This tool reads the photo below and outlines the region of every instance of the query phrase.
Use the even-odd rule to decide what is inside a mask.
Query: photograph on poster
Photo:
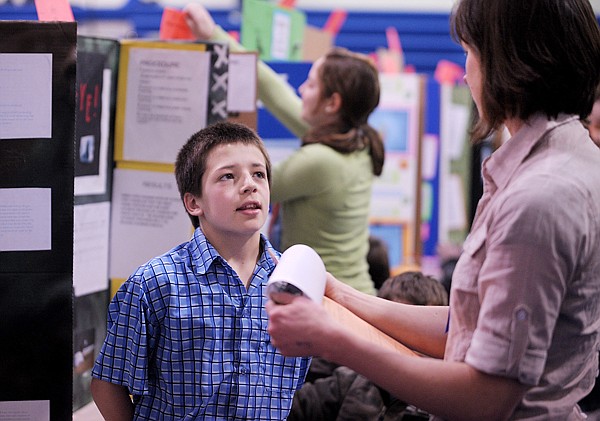
[[[95,144],[95,135],[85,135],[80,138],[79,146],[79,163],[84,164],[90,164],[94,163],[96,145]]]

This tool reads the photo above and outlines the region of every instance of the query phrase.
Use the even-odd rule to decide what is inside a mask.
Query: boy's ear
[[[184,194],[183,201],[186,209],[189,214],[200,217],[203,213],[200,198],[188,192]]]

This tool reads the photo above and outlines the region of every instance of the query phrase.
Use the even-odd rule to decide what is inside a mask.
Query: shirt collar
[[[197,228],[194,233],[189,245],[192,260],[191,264],[197,274],[205,274],[216,260],[225,261],[218,252],[206,238],[201,228]],[[274,268],[276,263],[269,251],[279,260],[280,254],[274,248],[264,235],[261,232],[260,239],[263,250],[257,264],[265,269],[270,274]]]
[[[523,125],[513,136],[502,145],[488,158],[483,162],[483,172],[484,178],[487,182],[491,182],[498,189],[503,189],[508,183],[517,169],[525,161],[532,151],[542,140],[545,134],[551,130],[559,126],[578,118],[573,115],[560,114],[557,119],[551,120],[546,116],[542,114],[536,114],[527,121]]]

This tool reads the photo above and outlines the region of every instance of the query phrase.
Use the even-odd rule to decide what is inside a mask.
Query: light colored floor
[[[92,402],[81,408],[73,413],[73,421],[104,421],[104,419],[100,413],[94,402]]]
[[[97,408],[93,401],[80,409],[73,414],[73,421],[104,421],[104,419]],[[600,421],[600,409],[595,411],[587,414],[588,416],[587,421]]]

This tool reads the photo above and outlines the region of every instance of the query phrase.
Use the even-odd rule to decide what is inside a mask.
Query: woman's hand
[[[183,9],[186,17],[186,21],[192,32],[199,40],[206,40],[210,39],[215,29],[216,24],[209,13],[204,6],[196,3],[190,3]]]
[[[269,319],[268,331],[274,346],[285,356],[321,356],[325,350],[326,345],[330,337],[329,332],[334,322],[327,313],[323,306],[304,296],[296,296],[287,304],[276,304],[272,301],[267,301],[266,308]]]

